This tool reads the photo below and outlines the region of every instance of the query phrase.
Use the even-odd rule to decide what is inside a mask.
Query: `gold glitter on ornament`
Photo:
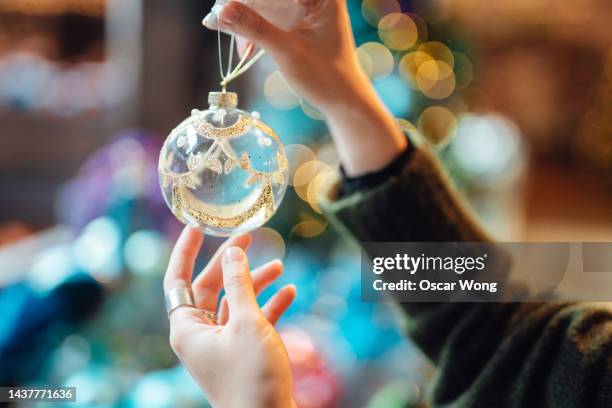
[[[190,191],[179,183],[174,183],[172,190],[172,210],[175,216],[181,220],[190,219],[198,223],[213,226],[219,228],[234,228],[238,227],[256,215],[259,211],[264,210],[266,219],[271,217],[275,211],[272,191],[272,187],[267,183],[262,192],[252,205],[243,210],[241,203],[224,206],[202,203],[193,196]]]
[[[223,167],[219,159],[215,158],[209,158],[211,157],[207,158],[205,162],[205,166],[209,168],[213,171],[218,174],[221,174],[223,171]]]
[[[231,173],[231,172],[235,167],[239,165],[238,161],[234,158],[232,157],[228,157],[224,165],[224,171],[226,175]]]
[[[240,116],[236,123],[228,127],[215,127],[209,123],[199,119],[194,122],[194,127],[198,134],[209,139],[230,139],[241,135],[251,126],[253,121],[251,117],[247,116]]]

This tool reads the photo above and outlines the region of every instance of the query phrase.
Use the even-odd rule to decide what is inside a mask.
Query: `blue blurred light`
[[[63,282],[76,271],[76,266],[73,259],[71,247],[68,245],[59,245],[47,249],[40,253],[34,260],[29,273],[28,280],[32,288],[42,292],[51,290]]]
[[[504,176],[520,167],[518,162],[522,157],[519,131],[515,124],[498,115],[486,114],[488,115],[466,115],[460,119],[454,140],[451,145],[451,153],[464,171],[483,182],[499,182]]]
[[[115,279],[120,271],[119,252],[121,240],[121,232],[117,222],[108,217],[101,217],[90,222],[84,229],[81,235],[75,242],[73,248],[74,257],[76,264],[84,270],[90,272],[96,279],[107,282]]]
[[[412,101],[412,93],[406,84],[396,74],[391,76],[374,81],[373,84],[377,92],[385,104],[395,117],[401,117],[406,115],[411,107]]]
[[[141,230],[130,235],[125,244],[124,249],[124,257],[127,267],[133,272],[140,275],[151,274],[162,272],[169,252],[168,245],[166,241],[159,232],[151,230]]]

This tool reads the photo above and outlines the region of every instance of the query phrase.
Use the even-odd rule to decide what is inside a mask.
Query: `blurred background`
[[[161,199],[156,170],[158,153],[165,136],[196,107],[203,109],[208,91],[218,89],[217,37],[199,24],[212,5],[210,0],[0,0],[0,311],[0,384],[77,386],[78,405],[92,407],[207,407],[204,396],[177,361],[167,343],[168,326],[162,303],[161,280],[171,246],[181,228]],[[612,241],[612,230],[612,3],[608,0],[438,0],[434,1],[348,0],[360,61],[385,103],[408,133],[431,145],[491,233],[503,241]],[[303,408],[344,407],[420,407],[433,369],[402,333],[388,304],[360,303],[359,259],[353,248],[328,227],[314,199],[322,183],[339,165],[321,115],[291,92],[268,57],[231,87],[240,93],[241,107],[259,112],[286,144],[290,162],[290,188],[281,208],[268,225],[256,231],[250,254],[255,265],[277,256],[284,259],[287,271],[276,287],[291,281],[299,287],[297,302],[278,325],[293,364],[296,402]],[[201,266],[220,243],[219,239],[207,239],[200,261]]]

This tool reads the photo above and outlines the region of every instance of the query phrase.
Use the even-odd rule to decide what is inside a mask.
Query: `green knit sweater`
[[[435,406],[488,407],[612,407],[612,313],[603,305],[579,303],[401,303],[407,333],[435,365],[437,369],[429,400]],[[452,188],[436,159],[425,148],[414,149],[400,175],[394,176],[372,189],[358,191],[346,197],[338,197],[337,188],[331,189],[323,205],[326,215],[336,227],[359,242],[477,242],[489,240]]]

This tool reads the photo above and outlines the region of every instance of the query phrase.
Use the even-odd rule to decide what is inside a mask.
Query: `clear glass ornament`
[[[167,204],[177,218],[185,224],[198,224],[208,235],[227,236],[243,233],[259,227],[265,223],[274,215],[286,192],[288,172],[288,163],[283,144],[273,130],[262,122],[256,112],[250,113],[237,109],[238,94],[227,92],[210,92],[209,97],[209,109],[202,111],[196,110],[170,133],[161,150],[158,169],[162,193]]]

